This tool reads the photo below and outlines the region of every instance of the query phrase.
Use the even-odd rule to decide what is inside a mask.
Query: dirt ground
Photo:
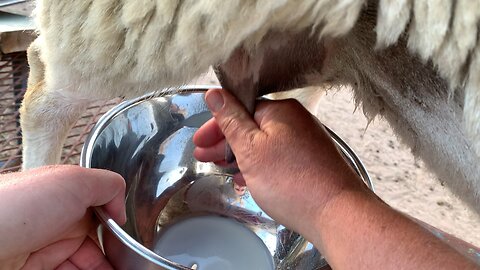
[[[354,106],[350,92],[346,89],[336,92],[330,92],[320,99],[317,109],[317,115],[321,121],[332,129],[350,145],[364,163],[373,181],[376,194],[393,207],[470,243],[476,246],[480,246],[480,217],[455,196],[447,188],[442,186],[434,174],[427,169],[422,161],[414,158],[409,149],[398,141],[388,123],[382,119],[375,119],[367,128],[367,120],[360,111],[354,112]]]
[[[338,134],[358,155],[367,169],[373,181],[376,194],[394,208],[464,240],[480,248],[480,216],[475,213],[438,181],[434,174],[427,169],[421,160],[415,159],[408,148],[399,142],[387,122],[382,119],[377,118],[367,126],[367,121],[359,108],[356,112],[351,93],[347,88],[339,91],[330,91],[321,97],[319,104],[309,104],[310,107],[316,107],[315,113],[320,120]],[[212,71],[191,82],[197,84],[218,84]]]

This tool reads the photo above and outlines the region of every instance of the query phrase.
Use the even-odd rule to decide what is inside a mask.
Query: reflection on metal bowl
[[[194,147],[191,139],[194,133],[211,115],[204,102],[204,91],[212,86],[187,86],[156,97],[152,94],[122,103],[105,114],[93,129],[82,150],[81,165],[90,168],[103,168],[117,172],[125,178],[127,186],[126,205],[128,222],[120,227],[99,207],[96,211],[103,224],[100,237],[105,253],[116,269],[203,269],[201,264],[181,265],[153,252],[158,240],[169,226],[185,219],[201,216],[214,216],[232,219],[249,229],[261,240],[271,257],[275,269],[321,269],[328,266],[325,260],[313,246],[301,236],[271,219],[255,202],[246,188],[235,185],[231,178],[235,171],[218,167],[211,163],[203,163],[195,160],[192,154]],[[364,167],[358,158],[340,138],[330,131],[333,139],[348,161],[368,186],[372,189],[370,179]]]

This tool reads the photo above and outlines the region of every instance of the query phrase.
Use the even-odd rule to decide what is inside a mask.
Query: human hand
[[[419,226],[378,199],[363,183],[342,157],[324,129],[299,103],[291,100],[285,101],[269,101],[258,104],[253,120],[240,103],[225,90],[211,90],[206,93],[206,101],[212,111],[214,118],[201,127],[194,136],[194,142],[197,146],[193,155],[200,161],[212,161],[225,166],[224,155],[226,140],[230,144],[245,182],[256,202],[275,220],[298,232],[315,245],[334,269],[478,269],[472,262],[459,254]],[[241,183],[242,178],[237,175],[236,180]]]
[[[125,183],[120,175],[105,170],[87,169],[76,166],[53,166],[30,170],[25,172],[0,175],[0,242],[0,269],[113,269],[110,265],[93,239],[89,235],[95,235],[95,223],[90,206],[103,206],[104,210],[118,223],[122,224],[126,221],[124,201]]]
[[[199,129],[193,139],[197,147],[193,153],[199,161],[211,161],[224,165],[225,139],[230,145],[236,157],[241,176],[236,176],[236,181],[241,183],[243,178],[256,202],[272,217],[279,222],[305,235],[316,232],[309,232],[313,219],[320,217],[325,206],[336,196],[344,191],[353,190],[367,193],[369,192],[355,173],[345,161],[322,125],[295,100],[275,101],[264,101],[259,103],[253,119],[236,99],[225,90],[209,90],[206,94],[206,101],[214,117]]]

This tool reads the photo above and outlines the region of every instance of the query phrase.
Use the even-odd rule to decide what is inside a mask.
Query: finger
[[[43,269],[63,269],[67,270],[72,269],[86,269],[109,270],[113,269],[97,245],[88,237],[67,239],[56,242],[30,255],[23,269],[38,269],[39,265],[43,266]]]
[[[26,211],[22,211],[15,215],[10,213],[6,217],[11,217],[4,221],[0,227],[0,246],[8,246],[8,249],[0,249],[0,259],[15,256],[19,254],[28,254],[42,250],[39,254],[48,254],[49,249],[44,248],[50,246],[65,239],[83,239],[91,229],[93,224],[91,212],[85,212],[84,216],[78,220],[72,220],[69,214],[69,205],[64,209],[56,205],[60,209],[43,209],[39,202],[34,208],[38,206],[38,210],[32,214],[25,206]],[[0,202],[4,198],[9,199],[9,196],[1,196]],[[61,250],[67,252],[66,248]],[[1,212],[0,216],[4,216]]]
[[[196,146],[201,147],[209,147],[216,144],[217,143],[221,140],[225,138],[221,130],[216,122],[214,118],[212,118],[203,125],[201,126],[199,130],[197,130],[193,137],[193,141]]]
[[[35,186],[36,193],[39,197],[37,203],[51,204],[52,200],[47,199],[53,196],[58,199],[54,203],[62,203],[64,208],[67,206],[71,217],[75,216],[77,220],[85,214],[86,209],[92,206],[100,206],[104,205],[105,210],[118,222],[123,224],[126,220],[124,203],[125,191],[125,180],[118,174],[111,171],[99,169],[89,169],[76,166],[52,166],[39,169],[36,174],[35,181],[31,184]]]
[[[260,130],[255,122],[240,102],[225,90],[221,89],[211,89],[206,93],[205,98],[207,104],[212,113],[215,118],[216,122],[230,145],[231,145],[233,151],[237,156],[240,152],[249,149],[245,147]]]
[[[74,265],[74,264],[69,261],[66,261],[61,264],[61,265],[56,268],[56,270],[79,270],[79,268]]]
[[[238,174],[235,174],[233,178],[234,182],[241,186],[246,186],[246,184],[245,179],[244,179],[242,174],[240,173],[236,173]]]
[[[293,99],[287,99],[285,100],[270,100],[262,101],[257,104],[256,110],[254,115],[254,119],[260,129],[267,133],[270,124],[274,125],[278,125],[279,123],[283,123],[287,125],[298,125],[298,121],[303,121],[306,119],[314,118],[305,108],[304,106],[300,104],[297,100]]]
[[[122,225],[126,222],[125,201],[125,181],[119,174],[106,170],[92,169],[88,169],[84,171],[83,170],[81,178],[87,180],[84,180],[88,188],[79,187],[84,193],[88,191],[88,194],[83,194],[85,199],[84,204],[86,207],[93,206],[100,206],[118,223]]]
[[[224,160],[225,156],[224,156],[226,144],[226,140],[221,140],[216,144],[212,146],[207,148],[197,147],[194,150],[193,154],[196,159],[202,162],[216,162]]]
[[[68,260],[78,269],[89,269],[104,270],[108,270],[113,269],[112,267],[100,249],[96,244],[91,238],[87,237],[83,243],[80,247]]]
[[[55,269],[68,259],[73,254],[77,251],[84,241],[84,237],[77,237],[79,238],[66,239],[56,242],[41,249],[35,252],[30,255],[22,269],[37,269],[41,265],[45,269]]]
[[[86,216],[88,207],[106,204],[105,210],[119,223],[125,222],[124,194],[125,183],[121,176],[110,171],[87,169],[76,166],[55,166],[31,170],[25,173],[16,174],[17,179],[14,183],[0,188],[0,205],[10,205],[0,208],[0,217],[15,217],[1,220],[0,235],[5,236],[0,239],[0,246],[9,246],[9,250],[0,250],[0,258],[11,255],[19,254],[32,251],[48,245],[57,240],[66,233],[76,235],[82,234],[84,227],[88,230],[91,223]]]

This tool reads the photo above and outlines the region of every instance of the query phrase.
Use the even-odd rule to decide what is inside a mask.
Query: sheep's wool
[[[23,165],[25,169],[56,163],[60,160],[61,148],[69,129],[91,101],[121,96],[130,97],[188,82],[212,65],[227,61],[236,48],[254,55],[257,48],[259,52],[271,33],[282,33],[291,37],[298,32],[324,38],[322,42],[343,40],[347,45],[342,49],[337,46],[335,68],[318,72],[316,79],[333,84],[352,84],[357,101],[362,101],[365,115],[370,118],[379,113],[389,121],[396,132],[417,156],[421,156],[452,190],[480,212],[480,172],[477,168],[480,155],[480,48],[478,28],[480,24],[480,0],[382,0],[378,1],[354,0],[128,0],[61,0],[38,0],[35,15],[39,36],[29,49],[28,54],[30,69],[28,88],[21,110],[21,121],[23,136]],[[337,72],[343,72],[354,79],[342,78]],[[470,135],[471,141],[467,140],[464,130]],[[404,79],[393,82],[392,77]],[[383,52],[382,64],[378,62]],[[463,124],[460,117],[463,108]]]
[[[48,47],[39,45],[43,62],[50,66],[46,75],[47,84],[63,87],[58,78],[70,78],[73,83],[80,77],[90,79],[89,83],[80,85],[80,91],[87,91],[108,82],[119,95],[133,95],[163,86],[174,85],[185,82],[206,69],[210,65],[225,60],[235,48],[242,44],[247,47],[255,46],[269,30],[299,31],[312,26],[313,34],[335,36],[346,34],[354,25],[362,9],[370,2],[357,0],[272,0],[252,1],[234,0],[230,1],[216,0],[148,0],[126,1],[107,0],[61,1],[44,0],[37,2],[36,19],[40,36],[38,43],[48,39]],[[475,141],[480,141],[480,100],[478,88],[480,84],[480,46],[477,33],[480,20],[480,1],[470,0],[380,0],[378,8],[377,35],[377,47],[381,48],[395,43],[402,33],[409,33],[408,45],[412,53],[417,53],[423,60],[431,60],[442,76],[448,80],[453,91],[456,87],[466,87],[464,114],[467,130]]]

